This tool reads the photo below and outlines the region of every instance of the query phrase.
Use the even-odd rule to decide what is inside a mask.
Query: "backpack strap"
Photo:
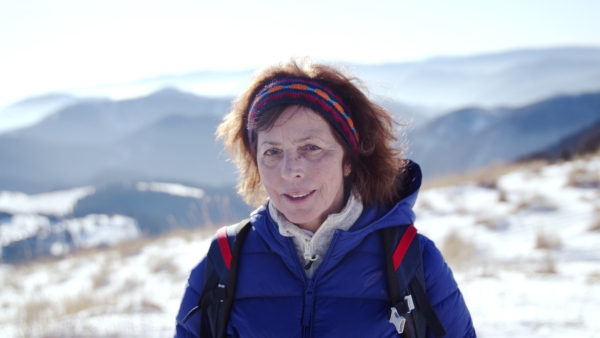
[[[226,331],[236,286],[238,263],[242,246],[247,235],[252,227],[248,219],[234,225],[223,227],[218,230],[207,255],[204,287],[200,297],[196,311],[200,309],[200,337],[222,337],[226,336]],[[186,318],[192,314],[193,309]]]
[[[426,330],[428,326],[435,338],[443,337],[446,333],[426,294],[424,284],[424,273],[422,263],[422,258],[419,239],[415,240],[417,231],[413,224],[409,225],[382,229],[383,240],[386,259],[386,266],[389,292],[392,305],[389,320],[396,328],[397,332],[405,337],[416,338],[426,337]]]

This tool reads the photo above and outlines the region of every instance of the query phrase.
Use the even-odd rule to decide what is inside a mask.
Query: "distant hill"
[[[27,195],[20,193],[0,192],[0,263],[22,263],[48,256],[58,256],[74,251],[110,245],[144,236],[155,236],[179,229],[231,224],[247,217],[250,209],[236,194],[233,188],[206,188],[175,183],[128,181],[117,183],[83,187],[67,190],[35,195]]]
[[[28,127],[41,121],[47,116],[52,114],[57,111],[70,105],[87,100],[93,100],[78,97],[62,93],[50,93],[44,95],[36,96],[24,99],[0,110],[0,133],[6,132],[17,129]]]
[[[400,103],[405,107],[411,107],[409,113],[416,111],[436,116],[467,107],[479,107],[490,109],[501,107],[518,107],[527,105],[559,95],[573,95],[600,91],[600,48],[565,47],[563,48],[528,49],[470,56],[440,57],[411,62],[376,64],[351,64],[347,66],[352,74],[362,79],[374,97]],[[167,74],[134,82],[72,89],[68,93],[79,99],[92,96],[110,98],[121,100],[125,97],[137,97],[166,88],[175,88],[201,96],[230,99],[240,94],[251,80],[254,70],[239,71],[200,71],[178,74]],[[34,111],[22,101],[10,108],[13,112],[0,110],[0,131],[14,129],[19,123],[18,118],[8,122],[3,116],[19,117],[13,111],[19,111],[23,114],[33,114],[37,119],[55,112],[57,107],[46,99],[46,105],[39,105]],[[405,113],[407,109],[402,109],[396,113]]]
[[[460,110],[438,118],[412,131],[409,135],[410,143],[409,156],[420,163],[426,175],[432,177],[437,177],[451,173],[459,173],[484,167],[496,163],[506,163],[546,149],[568,136],[586,129],[600,121],[600,93],[571,96],[561,96],[516,109],[470,109]]]
[[[0,136],[0,190],[13,190],[33,193],[93,184],[99,184],[131,179],[187,181],[214,186],[231,185],[235,182],[234,166],[221,155],[221,147],[216,144],[214,133],[222,115],[226,112],[230,104],[228,99],[205,98],[171,89],[167,89],[142,98],[119,101],[106,100],[80,103],[65,108],[48,117],[37,125]]]
[[[353,67],[357,76],[365,80],[372,92],[406,104],[431,108],[433,113],[437,114],[472,106],[491,108],[500,107],[517,107],[530,104],[559,95],[572,95],[600,91],[600,48],[554,48],[544,49],[521,50],[464,57],[443,57],[414,62],[376,65],[357,65]]]
[[[530,155],[523,158],[524,161],[536,159],[544,159],[552,162],[559,160],[569,160],[578,155],[582,155],[594,153],[600,150],[600,121],[594,125],[581,131],[575,133],[563,139],[559,142],[544,150]]]

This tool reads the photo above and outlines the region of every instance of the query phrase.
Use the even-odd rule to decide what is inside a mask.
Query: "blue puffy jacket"
[[[237,337],[398,337],[395,327],[388,322],[390,303],[390,298],[387,284],[385,260],[379,229],[413,223],[415,218],[412,208],[418,192],[418,187],[391,209],[366,207],[361,215],[349,231],[336,230],[327,253],[311,279],[307,278],[291,237],[283,237],[264,206],[253,213],[251,220],[253,226],[245,241],[241,252],[238,273],[238,282],[227,330],[228,336]],[[421,246],[427,295],[447,333],[447,337],[476,337],[469,312],[451,272],[439,251],[431,241],[424,236],[418,235]],[[190,317],[184,324],[183,319],[189,311],[197,305],[203,287],[204,259],[191,273],[177,318],[176,337],[199,337],[199,315]]]

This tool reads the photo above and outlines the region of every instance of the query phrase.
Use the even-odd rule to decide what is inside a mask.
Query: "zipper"
[[[288,238],[288,243],[290,248],[294,254],[295,259],[299,272],[303,277],[306,283],[304,298],[304,306],[302,322],[303,328],[303,337],[311,337],[311,326],[314,301],[314,282],[328,259],[332,246],[336,240],[339,234],[339,230],[336,230],[333,236],[329,247],[320,264],[317,268],[311,279],[307,278],[303,265],[299,258],[292,238]]]
[[[310,337],[310,327],[312,315],[314,300],[313,280],[308,278],[305,293],[304,305],[303,320],[303,329],[304,337]]]

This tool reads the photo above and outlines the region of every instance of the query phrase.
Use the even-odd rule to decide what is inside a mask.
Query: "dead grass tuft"
[[[46,328],[52,316],[52,311],[53,307],[51,302],[49,300],[41,298],[33,298],[25,300],[24,304],[18,309],[17,321],[18,319],[20,321],[18,325],[20,328],[21,333],[23,337],[29,337],[36,336]]]
[[[538,212],[549,212],[557,210],[559,208],[552,202],[548,201],[546,197],[541,195],[535,195],[530,198],[522,201],[516,206],[517,210],[528,210]]]
[[[542,274],[556,274],[557,272],[556,265],[556,261],[552,253],[552,251],[548,250],[547,250],[545,256],[536,272]]]
[[[540,249],[552,250],[560,248],[562,245],[562,240],[558,236],[553,234],[549,234],[543,230],[539,230],[536,235],[536,239],[535,248]]]
[[[122,286],[120,292],[123,293],[129,293],[135,291],[135,290],[143,285],[143,282],[139,280],[134,277],[130,277],[125,280],[125,281]]]
[[[600,188],[600,172],[596,170],[591,170],[587,169],[584,165],[578,165],[569,172],[567,186],[577,187],[582,188]]]
[[[150,271],[154,273],[159,273],[164,272],[171,275],[179,274],[180,270],[178,266],[174,262],[171,257],[153,257],[150,261],[151,266]]]
[[[97,272],[91,276],[92,282],[92,287],[94,291],[98,289],[110,285],[110,278],[112,271],[110,262],[107,258]]]
[[[483,226],[490,230],[495,231],[506,230],[509,226],[509,224],[507,220],[495,217],[485,216],[480,216],[475,222],[476,225]]]
[[[594,217],[590,225],[589,230],[593,232],[600,231],[600,205],[598,206],[596,206],[594,213]]]
[[[82,293],[68,298],[62,302],[64,307],[63,314],[68,316],[71,315],[76,314],[94,307],[104,302],[99,301],[97,298],[93,297],[91,293]]]
[[[588,275],[586,281],[587,284],[592,284],[590,285],[596,284],[600,284],[600,271],[596,271],[589,274]]]
[[[498,193],[498,202],[503,203],[504,203],[508,202],[508,198],[507,193],[504,189],[499,188],[497,189]]]
[[[475,262],[475,255],[476,247],[474,243],[461,237],[457,232],[453,231],[444,239],[442,246],[442,251],[445,259],[449,265],[458,270],[463,270],[472,266]]]
[[[467,173],[459,174],[447,175],[443,177],[424,182],[423,187],[425,189],[451,186],[466,182],[474,182],[480,186],[490,188],[497,188],[497,180],[502,176],[513,171],[519,170],[535,172],[539,172],[542,167],[548,165],[548,162],[544,160],[536,160],[532,161],[507,164],[498,164]]]
[[[596,231],[600,231],[600,216],[598,216],[592,223],[589,229],[589,230],[594,232]]]

